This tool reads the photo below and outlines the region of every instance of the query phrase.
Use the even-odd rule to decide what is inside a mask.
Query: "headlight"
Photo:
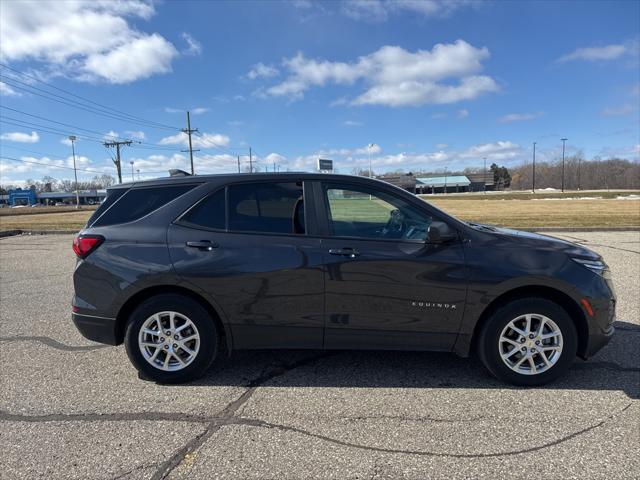
[[[582,265],[597,274],[602,276],[607,269],[607,265],[601,260],[593,260],[578,258],[572,258],[572,260]]]

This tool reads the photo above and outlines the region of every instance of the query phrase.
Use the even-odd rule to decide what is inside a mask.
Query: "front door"
[[[435,215],[383,190],[355,184],[323,183],[321,190],[324,202],[323,215],[327,222],[326,234],[322,241],[325,268],[326,348],[372,348],[449,350],[454,343],[462,317],[467,287],[467,277],[462,243],[458,241],[442,245],[425,243],[428,228]]]
[[[186,283],[209,296],[223,312],[230,325],[235,348],[322,348],[324,316],[322,256],[319,239],[307,237],[303,182],[255,182],[230,185],[206,197],[169,228],[168,241],[173,263],[177,272]]]

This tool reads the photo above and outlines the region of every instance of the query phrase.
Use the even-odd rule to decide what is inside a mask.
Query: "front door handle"
[[[202,241],[190,241],[186,242],[186,246],[194,248],[196,248],[207,251],[210,251],[219,246],[217,243],[206,240]]]
[[[348,247],[347,248],[335,249],[330,249],[329,252],[332,255],[342,256],[346,256],[351,258],[355,258],[359,256],[361,254],[356,250],[352,248]]]

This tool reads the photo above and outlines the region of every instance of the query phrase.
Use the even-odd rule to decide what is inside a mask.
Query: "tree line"
[[[612,159],[602,160],[597,157],[591,160],[585,160],[581,154],[565,157],[564,174],[564,188],[568,190],[623,189],[640,189],[640,163],[624,159]],[[535,189],[551,188],[562,189],[562,159],[550,162],[536,162],[535,169]],[[533,180],[533,166],[531,161],[520,166],[511,168],[511,188],[518,190],[532,189]]]

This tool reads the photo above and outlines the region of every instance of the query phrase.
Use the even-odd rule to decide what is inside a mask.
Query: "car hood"
[[[520,246],[526,246],[539,249],[561,251],[573,257],[597,260],[602,258],[599,254],[581,245],[557,238],[541,234],[518,230],[487,225],[471,224],[475,228],[482,230],[486,234],[498,236],[507,241],[512,241]]]

